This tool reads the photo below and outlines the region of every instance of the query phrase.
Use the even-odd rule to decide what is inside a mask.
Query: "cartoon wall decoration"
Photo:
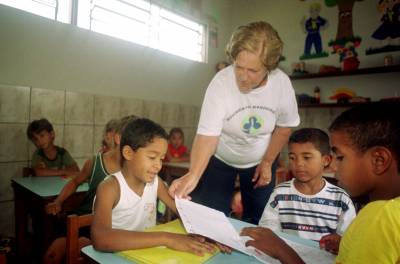
[[[324,57],[330,56],[327,52],[323,51],[321,38],[320,31],[324,29],[328,26],[328,21],[320,16],[321,6],[319,3],[312,3],[309,8],[310,16],[307,20],[304,16],[301,22],[301,26],[305,34],[307,34],[305,42],[304,54],[300,56],[299,60],[303,60]],[[311,53],[311,50],[314,46],[315,53]]]
[[[378,28],[373,32],[371,37],[382,42],[382,47],[372,47],[366,50],[366,55],[367,55],[385,52],[400,51],[400,0],[379,0],[378,5],[378,9],[381,14],[380,24]]]
[[[328,45],[333,49],[332,53],[335,53],[339,55],[339,59],[342,64],[342,70],[353,70],[358,68],[359,64],[358,55],[355,49],[361,44],[361,37],[357,36],[354,36],[353,30],[352,19],[352,13],[353,7],[356,1],[364,1],[362,0],[325,0],[325,4],[329,7],[338,6],[338,27],[336,36],[336,40],[331,40]]]

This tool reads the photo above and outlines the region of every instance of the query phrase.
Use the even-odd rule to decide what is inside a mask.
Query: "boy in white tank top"
[[[94,204],[94,217],[91,228],[91,235],[94,248],[101,251],[120,251],[124,250],[163,246],[200,255],[206,252],[211,252],[215,249],[213,245],[205,242],[205,238],[165,232],[143,232],[143,229],[156,225],[156,203],[157,197],[177,214],[177,210],[173,200],[169,195],[166,187],[157,175],[162,166],[162,161],[166,154],[168,145],[166,132],[162,127],[148,119],[135,119],[127,124],[122,131],[120,147],[122,163],[121,171],[107,177],[98,187]]]

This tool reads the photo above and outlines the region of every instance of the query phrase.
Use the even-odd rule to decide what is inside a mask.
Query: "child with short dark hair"
[[[346,231],[340,243],[339,253],[335,263],[399,263],[400,257],[399,237],[400,231],[400,124],[399,116],[400,102],[390,102],[386,101],[360,105],[345,111],[335,119],[329,129],[331,136],[331,144],[336,160],[336,176],[340,183],[353,197],[368,194],[371,202],[362,209]],[[245,228],[241,234],[254,238],[247,243],[248,246],[253,246],[285,263],[303,263],[299,256],[287,244],[268,229],[257,227],[259,228]]]
[[[89,188],[81,204],[72,212],[67,212],[79,215],[89,214],[92,213],[92,207],[98,184],[109,174],[120,171],[120,154],[119,147],[121,130],[125,123],[135,118],[135,117],[128,116],[118,120],[113,119],[107,123],[105,130],[113,131],[113,135],[112,142],[110,144],[111,149],[105,153],[100,151],[92,158],[86,161],[81,172],[67,183],[55,200],[46,205],[46,213],[56,215],[61,211],[64,201],[70,197],[83,182],[88,181],[89,183]],[[43,259],[44,264],[51,264],[62,263],[65,256],[66,248],[66,237],[64,235],[54,240],[48,249]],[[86,233],[85,235],[79,238],[80,248],[91,243],[89,233],[85,229]]]
[[[184,146],[184,133],[182,129],[177,127],[170,129],[169,138],[168,151],[166,157],[166,161],[175,162],[184,162],[189,161],[189,152],[186,146]]]
[[[327,250],[336,252],[339,245],[340,237],[354,218],[356,214],[354,206],[348,194],[342,189],[326,181],[323,177],[324,168],[329,166],[332,158],[330,153],[329,136],[323,131],[316,128],[304,128],[294,132],[290,137],[288,145],[289,155],[289,166],[294,178],[275,187],[266,206],[259,223],[260,226],[269,228],[274,231],[280,231],[299,236],[303,238],[319,241],[324,235],[334,234],[337,238],[337,244]]]
[[[61,147],[54,145],[55,133],[52,124],[47,119],[44,118],[32,121],[28,126],[27,131],[27,135],[37,148],[32,157],[32,164],[31,164],[36,176],[63,176],[76,175],[79,171],[79,167],[67,150]]]
[[[200,255],[213,250],[213,246],[205,242],[203,238],[165,232],[143,232],[143,229],[156,225],[156,205],[157,197],[177,214],[176,206],[173,200],[169,195],[166,187],[162,181],[157,175],[162,166],[162,161],[166,154],[168,145],[167,141],[168,137],[164,129],[159,125],[148,119],[143,118],[129,122],[123,130],[120,145],[122,170],[106,178],[98,187],[94,207],[94,217],[91,228],[92,241],[95,248],[102,251],[116,251],[161,246],[165,246],[177,250],[185,251]]]

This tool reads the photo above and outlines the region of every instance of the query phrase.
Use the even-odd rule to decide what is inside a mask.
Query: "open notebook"
[[[203,263],[219,252],[215,250],[214,254],[206,254],[202,257],[192,254],[184,252],[173,250],[166,247],[154,247],[152,248],[139,249],[133,250],[129,250],[118,252],[119,255],[130,260],[140,264],[144,263],[148,264],[163,263],[183,263],[197,264]],[[155,226],[151,228],[146,229],[145,231],[152,232],[157,232],[161,231],[174,233],[187,234],[180,220],[175,220],[168,223]]]
[[[275,259],[252,247],[246,247],[245,242],[251,238],[240,236],[226,216],[222,212],[187,200],[175,197],[176,206],[183,223],[187,232],[204,236],[226,245],[248,255],[253,256],[263,263],[281,263]],[[320,249],[293,242],[283,238],[300,256],[307,263],[317,263],[321,264],[328,263],[333,263],[334,255]]]

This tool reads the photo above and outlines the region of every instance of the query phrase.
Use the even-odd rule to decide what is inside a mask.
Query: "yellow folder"
[[[190,253],[179,251],[173,250],[166,247],[154,247],[152,248],[139,249],[133,250],[129,250],[118,252],[119,255],[130,260],[140,264],[172,263],[177,264],[181,264],[188,263],[192,264],[203,263],[213,256],[218,253],[218,249],[212,254],[207,253],[201,257]],[[188,234],[185,230],[181,221],[178,219],[167,223],[159,225],[149,228],[144,231],[149,232],[158,232],[162,231],[167,232],[183,234]]]

